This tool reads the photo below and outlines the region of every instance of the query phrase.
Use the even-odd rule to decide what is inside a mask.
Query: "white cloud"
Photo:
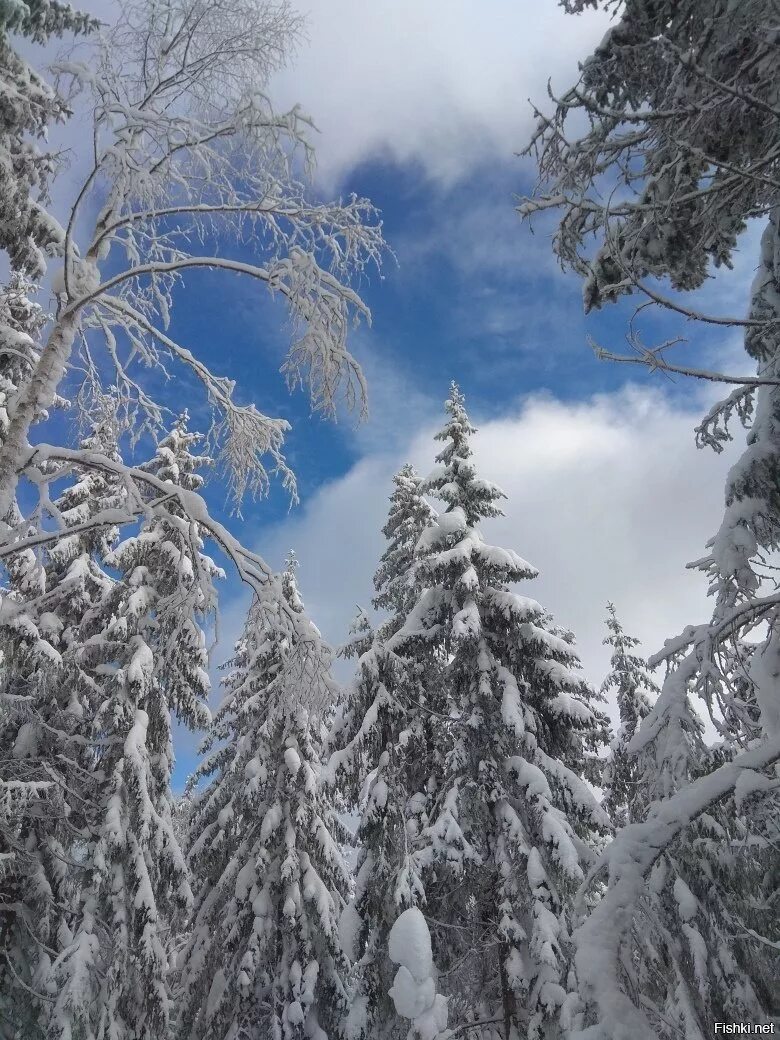
[[[488,5],[462,0],[380,0],[304,0],[298,5],[307,18],[308,41],[299,47],[296,58],[275,83],[275,95],[288,103],[299,102],[312,114],[323,135],[317,142],[320,173],[324,183],[332,183],[360,161],[385,155],[406,163],[419,163],[428,174],[447,183],[461,176],[486,159],[498,156],[509,158],[524,142],[533,121],[528,99],[543,103],[549,76],[560,90],[576,75],[577,61],[585,58],[606,29],[605,14],[592,12],[576,17],[565,15],[555,0],[494,0]]]
[[[507,491],[506,517],[484,524],[488,540],[516,549],[542,572],[526,589],[575,632],[588,679],[599,683],[609,662],[603,643],[605,603],[613,599],[627,628],[641,638],[646,653],[655,651],[682,627],[708,616],[705,577],[685,568],[686,563],[701,556],[718,523],[724,479],[733,451],[720,457],[695,449],[692,433],[700,408],[672,404],[657,392],[630,388],[569,405],[549,396],[528,398],[501,419],[484,423],[474,441],[479,470]],[[431,466],[435,449],[432,427],[418,429],[401,452],[368,454],[342,478],[323,487],[296,515],[262,536],[260,550],[276,566],[291,545],[301,560],[301,582],[309,613],[331,641],[342,641],[357,603],[368,607],[372,574],[383,547],[381,535],[392,473],[407,457],[424,473]]]

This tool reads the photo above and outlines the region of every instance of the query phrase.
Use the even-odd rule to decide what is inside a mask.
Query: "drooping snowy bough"
[[[102,29],[58,66],[60,91],[67,91],[92,125],[89,142],[92,164],[72,199],[55,260],[49,264],[58,308],[42,339],[34,370],[13,401],[0,458],[0,516],[6,516],[19,480],[31,482],[46,503],[46,486],[73,462],[48,445],[30,446],[31,427],[49,405],[71,365],[83,373],[80,401],[87,402],[105,380],[117,387],[125,423],[137,435],[143,429],[159,431],[165,410],[137,373],[137,362],[163,371],[180,367],[198,380],[214,415],[209,441],[238,502],[245,491],[263,491],[268,485],[268,457],[294,493],[294,481],[281,452],[287,423],[234,400],[235,374],[215,374],[191,351],[169,335],[170,314],[187,273],[200,269],[239,277],[286,300],[296,336],[283,367],[290,386],[308,384],[314,408],[331,413],[341,390],[351,401],[364,404],[365,388],[359,367],[346,345],[350,324],[369,313],[348,280],[380,259],[384,244],[373,206],[355,197],[332,203],[312,201],[304,180],[313,155],[306,135],[311,123],[297,108],[277,114],[264,90],[271,72],[283,62],[299,24],[286,5],[240,0],[167,0],[163,5],[138,0],[124,5],[115,25]],[[137,516],[139,494],[128,496],[129,517]],[[128,467],[123,476],[134,487],[140,478]],[[101,468],[105,460],[93,455],[88,464]]]
[[[728,397],[711,409],[696,431],[699,444],[720,451],[735,418],[749,428],[746,450],[727,478],[724,513],[705,557],[692,565],[706,573],[715,605],[711,621],[686,627],[651,663],[667,663],[667,675],[660,696],[627,748],[644,763],[651,799],[643,818],[622,831],[604,856],[598,875],[609,877],[609,891],[578,932],[580,980],[588,1006],[589,1037],[712,1036],[714,1020],[761,1019],[776,1010],[772,979],[777,976],[777,914],[778,882],[776,812],[780,722],[780,599],[770,563],[780,544],[780,98],[776,71],[780,48],[775,5],[770,0],[669,2],[570,0],[563,5],[575,13],[590,5],[613,9],[616,20],[550,116],[541,114],[531,147],[539,159],[540,185],[520,209],[525,218],[549,209],[561,215],[552,245],[559,259],[583,278],[586,310],[630,294],[641,301],[628,338],[637,354],[628,358],[600,350],[602,356],[735,385]],[[647,349],[638,335],[640,311],[659,307],[700,329],[739,328],[756,373],[732,374],[674,363],[667,357],[671,342]],[[681,293],[701,286],[713,266],[730,266],[739,236],[752,218],[765,221],[747,318],[705,312],[686,305]],[[722,739],[719,747],[704,749],[688,695],[697,693]],[[675,293],[658,287],[665,279]]]

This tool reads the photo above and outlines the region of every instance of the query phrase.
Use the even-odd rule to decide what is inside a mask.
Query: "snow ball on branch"
[[[447,1026],[448,1011],[446,998],[437,994],[430,935],[426,921],[419,909],[413,907],[403,912],[394,923],[389,936],[389,953],[393,962],[399,965],[390,993],[397,1014],[412,1021],[409,1037],[421,1040],[435,1040]]]

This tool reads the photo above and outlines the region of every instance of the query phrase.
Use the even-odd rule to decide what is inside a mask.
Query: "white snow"
[[[434,1040],[447,1026],[448,1011],[446,998],[436,993],[430,934],[424,917],[418,908],[414,907],[403,912],[394,923],[389,936],[389,952],[391,958],[399,967],[389,992],[398,1015],[412,1021],[413,1031],[420,1040]]]

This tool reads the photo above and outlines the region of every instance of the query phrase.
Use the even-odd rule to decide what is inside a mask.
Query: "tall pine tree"
[[[20,1030],[25,1040],[47,1036],[45,1022],[52,995],[45,988],[52,961],[69,945],[88,834],[89,779],[94,765],[91,696],[82,680],[76,660],[82,622],[92,607],[108,593],[113,583],[105,564],[117,532],[100,526],[85,533],[77,529],[85,519],[121,502],[122,490],[98,471],[77,472],[50,508],[61,529],[40,562],[29,549],[12,558],[7,591],[3,594],[2,685],[0,692],[0,780],[27,784],[33,793],[45,791],[45,801],[35,797],[31,811],[18,812],[0,839],[13,865],[4,884],[0,915],[0,1029]],[[99,401],[92,427],[82,446],[118,458],[115,400],[108,396]]]
[[[639,640],[625,633],[612,603],[608,603],[607,634],[603,642],[613,648],[610,671],[599,689],[604,698],[614,694],[619,712],[619,729],[610,746],[610,752],[602,770],[603,805],[617,827],[638,817],[639,797],[636,759],[627,751],[639,725],[651,710],[650,694],[658,694],[658,688],[651,676],[645,660],[630,651],[639,644]]]
[[[186,864],[173,828],[171,713],[191,727],[203,726],[209,719],[206,637],[202,627],[215,605],[214,580],[221,572],[202,550],[201,532],[172,505],[164,515],[152,514],[136,533],[114,547],[105,561],[118,575],[83,611],[72,656],[76,678],[73,686],[90,717],[95,753],[87,781],[89,804],[78,912],[71,939],[51,967],[49,978],[55,997],[47,1015],[47,1036],[71,1040],[151,1040],[169,1032],[172,1016],[168,947],[171,921],[177,905],[189,905],[191,896]],[[194,491],[203,483],[197,470],[210,460],[191,452],[201,435],[188,432],[186,413],[160,443],[154,459],[144,467],[165,482]]]
[[[413,859],[422,874],[435,957],[447,983],[441,989],[450,996],[450,1025],[483,1018],[499,1018],[506,1038],[556,1036],[562,1009],[570,1010],[567,952],[569,901],[590,859],[589,843],[609,822],[584,779],[594,774],[596,752],[604,740],[606,720],[592,703],[594,695],[582,678],[570,635],[562,633],[539,604],[512,591],[511,584],[536,576],[537,571],[513,552],[486,544],[478,527],[483,519],[499,516],[502,491],[476,473],[470,441],[474,431],[458,388],[453,384],[446,406],[447,423],[436,438],[443,443],[435,471],[423,487],[444,501],[446,509],[420,537],[414,574],[418,593],[416,605],[388,646],[402,658],[425,664],[435,657],[444,663],[443,682],[436,676],[436,709],[440,715],[438,775],[432,776],[422,829],[413,839]]]
[[[346,1003],[347,964],[340,945],[338,925],[350,878],[339,847],[348,837],[319,783],[321,728],[310,677],[302,681],[287,627],[281,623],[278,589],[254,602],[225,683],[226,694],[204,748],[209,754],[193,781],[207,780],[206,787],[194,794],[189,813],[189,858],[199,883],[191,934],[183,952],[180,994],[181,1040],[223,1040],[226,1036],[250,1040],[338,1040]],[[294,612],[304,612],[291,561],[279,580],[284,601]]]
[[[396,969],[389,955],[388,940],[394,922],[403,911],[425,900],[420,879],[411,856],[411,839],[419,829],[419,814],[427,799],[426,772],[433,744],[431,720],[436,717],[424,702],[433,689],[433,671],[428,668],[426,693],[422,667],[417,662],[405,662],[385,645],[404,623],[415,596],[414,567],[416,546],[424,530],[433,522],[435,514],[423,496],[420,479],[408,463],[394,477],[388,518],[382,530],[389,542],[374,577],[375,607],[388,613],[371,640],[365,625],[350,645],[351,652],[360,651],[356,674],[331,731],[327,779],[360,814],[356,837],[359,848],[354,897],[344,916],[344,938],[357,962],[346,1029],[349,1040],[404,1034],[409,1030],[397,1019],[389,993]]]
[[[390,499],[391,506],[382,532],[388,543],[374,577],[375,596],[372,603],[377,610],[387,611],[389,616],[379,630],[378,637],[384,641],[401,627],[416,599],[413,578],[413,567],[417,545],[423,530],[435,521],[436,513],[424,497],[421,478],[407,462],[393,478],[394,489]]]

